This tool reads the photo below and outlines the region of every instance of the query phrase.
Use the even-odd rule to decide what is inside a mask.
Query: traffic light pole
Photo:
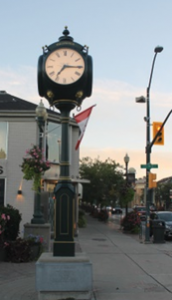
[[[152,78],[154,67],[155,62],[157,54],[163,51],[163,47],[159,46],[157,46],[154,50],[154,55],[151,70],[149,81],[147,89],[146,100],[144,96],[142,96],[138,98],[136,98],[136,102],[141,103],[145,103],[146,101],[147,107],[146,112],[147,112],[146,116],[144,119],[146,122],[146,145],[145,149],[146,155],[146,166],[145,164],[146,170],[146,188],[145,186],[146,194],[146,223],[145,238],[145,242],[149,242],[150,240],[150,230],[149,226],[150,222],[150,204],[152,196],[152,192],[148,185],[149,175],[150,170],[149,166],[151,166],[151,148],[153,144],[150,143],[150,90]]]
[[[172,110],[170,110],[170,111],[162,124],[159,130],[159,132],[157,132],[154,138],[151,143],[146,147],[150,149],[147,150],[151,152],[151,149],[155,142],[157,138],[161,132],[170,115],[172,112]]]
[[[147,165],[150,164],[150,154],[151,152],[149,147],[148,147],[150,143],[150,111],[149,94],[151,81],[153,69],[155,58],[157,56],[154,56],[154,59],[152,67],[151,75],[148,88],[147,89],[147,108],[146,127],[147,125],[146,132],[146,163]],[[149,242],[150,240],[150,226],[149,228],[150,220],[150,191],[148,187],[149,177],[149,169],[146,169],[146,221],[145,238],[145,242]]]
[[[151,143],[150,140],[150,118],[148,118],[149,116],[149,90],[147,93],[147,133],[147,137],[146,156],[146,165],[149,166],[150,166],[151,165],[150,160],[150,156],[152,147],[154,144],[157,138],[161,132],[164,126],[172,112],[172,110],[170,110],[170,111],[162,124],[159,130],[156,134]],[[149,178],[150,168],[148,167],[146,170],[146,225],[145,238],[145,242],[149,242],[150,240],[150,203],[151,193],[151,189],[149,189]]]
[[[160,47],[156,47],[151,69],[151,70],[148,87],[147,88],[147,95],[146,100],[147,106],[146,125],[146,163],[148,166],[151,162],[151,157],[150,138],[150,90],[153,72],[155,62],[157,54],[157,53],[161,52],[163,48],[161,49]],[[150,209],[151,195],[151,191],[148,187],[149,175],[150,170],[148,169],[146,169],[146,223],[145,238],[145,242],[150,242]]]

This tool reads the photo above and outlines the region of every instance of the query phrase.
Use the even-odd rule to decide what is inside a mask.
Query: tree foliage
[[[162,206],[162,202],[163,203],[165,204],[165,208],[168,209],[169,209],[171,203],[170,194],[170,190],[172,190],[172,181],[170,178],[167,182],[161,183],[158,184],[156,189],[155,190],[155,201],[157,206]]]
[[[121,188],[124,184],[123,171],[122,166],[121,166],[113,160],[109,159],[109,158],[102,162],[98,159],[93,160],[88,157],[84,157],[80,162],[80,177],[83,179],[87,179],[91,182],[83,184],[83,200],[90,203],[101,204],[102,206],[111,205],[111,204],[115,205],[116,202],[120,200]]]
[[[134,194],[134,189],[130,187],[127,187],[124,194],[122,198],[122,204],[126,206],[127,204],[128,206],[128,202],[129,203],[133,200]]]

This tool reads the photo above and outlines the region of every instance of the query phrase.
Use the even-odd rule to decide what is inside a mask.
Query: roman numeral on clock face
[[[52,76],[56,73],[53,71],[54,72],[50,72],[49,75]]]
[[[82,53],[79,52],[71,48],[66,46],[65,48],[60,47],[48,55],[48,56],[45,62],[45,71],[50,80],[57,84],[58,85],[68,85],[73,84],[78,81],[79,83],[80,77],[81,79],[84,74],[85,68],[85,64],[84,57],[82,57]]]

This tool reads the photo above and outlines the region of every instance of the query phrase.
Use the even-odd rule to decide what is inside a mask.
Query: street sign
[[[140,165],[141,168],[147,168],[147,165],[142,165],[144,164]]]
[[[149,164],[144,164],[140,165],[141,168],[145,168],[149,170],[152,168],[158,168],[158,165],[156,164],[147,163]]]

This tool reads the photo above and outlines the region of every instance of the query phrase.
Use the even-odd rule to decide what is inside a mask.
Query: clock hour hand
[[[66,65],[63,65],[63,66],[59,72],[57,73],[57,77],[66,67]]]
[[[59,74],[66,68],[66,65],[63,65],[63,66],[59,72],[58,72],[56,76],[55,81],[59,80],[58,79]]]

